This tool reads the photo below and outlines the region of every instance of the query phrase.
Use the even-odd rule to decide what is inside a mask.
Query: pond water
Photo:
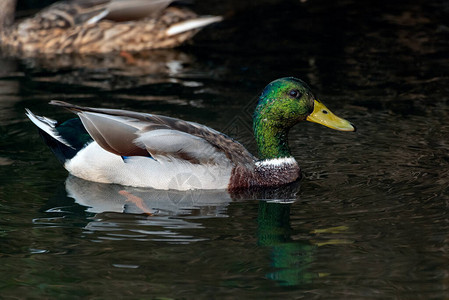
[[[0,293],[4,299],[150,298],[177,299],[281,299],[446,299],[449,291],[449,3],[443,0],[401,1],[274,1],[245,2],[224,0],[197,3],[194,8],[201,13],[226,15],[226,21],[201,31],[190,44],[175,50],[162,50],[140,54],[132,59],[116,54],[93,57],[63,57],[15,58],[3,54],[0,61]],[[299,124],[290,132],[290,145],[305,174],[300,182],[284,188],[237,195],[221,191],[174,192],[134,188],[88,182],[69,176],[39,137],[34,125],[25,117],[24,109],[59,120],[73,117],[70,113],[47,104],[53,98],[83,105],[127,109],[162,114],[202,123],[235,137],[254,153],[255,145],[251,130],[251,115],[257,94],[272,79],[293,75],[307,81],[322,101],[337,114],[350,120],[359,128],[356,133],[337,132],[316,124]]]

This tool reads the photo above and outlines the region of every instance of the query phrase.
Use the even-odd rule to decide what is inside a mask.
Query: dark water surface
[[[143,298],[186,299],[362,299],[448,299],[449,288],[449,2],[441,0],[419,1],[260,1],[230,1],[197,1],[196,9],[202,13],[227,15],[227,20],[200,33],[190,45],[174,50],[156,51],[139,55],[132,62],[117,54],[98,57],[63,57],[15,59],[3,56],[0,61],[0,278],[0,298],[11,299]],[[158,191],[92,183],[69,176],[40,139],[33,124],[23,115],[25,108],[61,121],[73,115],[46,104],[53,98],[85,105],[129,109],[173,116],[205,124],[235,137],[254,152],[255,146],[250,128],[254,99],[268,82],[281,76],[294,76],[304,79],[334,112],[354,122],[359,130],[355,133],[336,132],[316,124],[299,124],[290,134],[291,149],[306,175],[298,184],[278,190],[245,195],[232,195],[218,191],[178,192]]]

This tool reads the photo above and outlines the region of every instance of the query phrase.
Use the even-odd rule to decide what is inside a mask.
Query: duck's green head
[[[305,120],[318,123],[336,130],[345,131],[355,131],[355,127],[350,122],[335,115],[320,102],[316,100],[308,85],[301,80],[293,77],[287,77],[275,80],[266,86],[259,98],[254,115],[253,126],[257,143],[258,144],[260,157],[262,159],[285,157],[290,156],[287,135],[290,128],[299,122]]]

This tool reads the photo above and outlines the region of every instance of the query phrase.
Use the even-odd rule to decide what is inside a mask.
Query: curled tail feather
[[[68,160],[74,157],[86,144],[92,140],[78,118],[67,121],[62,124],[58,124],[56,120],[41,116],[37,116],[28,109],[26,109],[26,115],[38,128],[40,134],[44,141],[50,148],[60,162],[64,164]]]

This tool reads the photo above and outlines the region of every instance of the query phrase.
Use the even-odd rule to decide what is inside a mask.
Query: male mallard
[[[28,55],[71,53],[105,53],[115,51],[135,52],[160,48],[170,48],[178,46],[193,36],[203,27],[223,19],[218,16],[207,16],[199,17],[189,9],[171,6],[173,0],[70,0],[58,2],[41,11],[31,18],[26,19],[16,24],[13,24],[16,0],[1,0],[0,5],[0,43],[4,48],[21,52]]]
[[[355,127],[349,122],[336,116],[315,98],[306,83],[293,77],[276,79],[266,86],[259,98],[253,118],[253,128],[260,155],[258,160],[239,143],[224,134],[203,125],[164,116],[114,109],[82,107],[59,101],[53,101],[49,104],[61,106],[75,112],[81,119],[73,119],[60,124],[53,120],[35,115],[27,109],[27,115],[39,129],[43,138],[71,174],[90,181],[160,189],[224,189],[233,190],[252,187],[277,186],[293,182],[300,178],[300,169],[288,146],[288,132],[291,127],[301,121],[308,120],[340,131],[355,131]]]

